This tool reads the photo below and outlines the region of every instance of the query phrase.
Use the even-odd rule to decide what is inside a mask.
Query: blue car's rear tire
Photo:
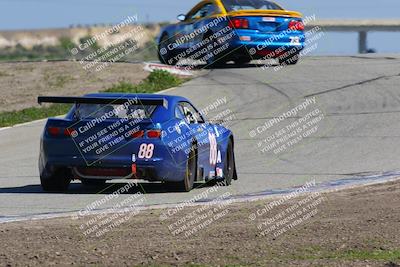
[[[81,179],[81,183],[85,186],[90,187],[100,187],[105,185],[106,181],[107,180],[97,179]]]
[[[280,65],[294,65],[298,63],[300,57],[299,54],[295,54],[293,55],[284,55],[279,57],[278,60]]]
[[[192,190],[197,177],[197,153],[193,146],[186,162],[186,167],[184,176],[182,181],[180,182],[170,182],[166,181],[165,184],[169,190],[184,192],[188,192]]]
[[[181,183],[180,186],[183,191],[188,192],[192,190],[194,185],[194,181],[196,180],[197,170],[197,155],[196,151],[193,146],[189,154],[186,165],[186,170],[184,179]]]
[[[220,44],[215,47],[206,54],[206,61],[205,59],[207,66],[205,67],[209,68],[223,66],[227,62],[225,58],[225,54],[224,52],[219,54],[220,55],[215,55],[215,52],[213,51],[217,51],[221,46]],[[213,34],[210,32],[204,36],[203,41],[205,41],[210,38],[210,36]]]
[[[224,170],[223,169],[224,175],[224,184],[227,186],[231,185],[232,181],[233,178],[234,180],[235,170],[235,164],[234,153],[233,144],[231,140],[229,140],[227,151],[225,159]]]
[[[235,59],[234,61],[236,65],[244,65],[250,63],[251,59],[252,58],[237,58],[239,59]]]
[[[70,172],[67,171],[63,169],[59,169],[49,176],[47,177],[42,176],[40,177],[41,185],[44,191],[53,192],[63,192],[67,190],[69,186],[71,181]]]

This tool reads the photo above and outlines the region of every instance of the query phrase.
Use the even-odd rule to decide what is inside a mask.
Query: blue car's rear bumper
[[[70,140],[55,140],[47,139],[42,142],[41,149],[39,168],[41,175],[54,173],[57,169],[68,169],[75,178],[89,178],[83,177],[77,174],[82,174],[86,171],[105,169],[104,176],[99,173],[96,178],[101,179],[119,179],[120,177],[107,176],[107,170],[132,170],[132,163],[136,164],[137,173],[136,178],[155,181],[182,181],[186,170],[186,162],[184,153],[170,153],[169,148],[160,141],[157,147],[157,156],[150,159],[139,159],[136,155],[133,161],[132,151],[138,151],[132,148],[136,146],[133,142],[121,147],[116,151],[105,156],[101,157],[94,155],[82,155],[76,147],[71,150],[71,145]],[[70,146],[68,153],[65,148],[66,144]],[[129,178],[135,178],[134,176]]]
[[[296,51],[296,53],[300,53],[300,51],[304,49],[305,43],[305,36],[303,32],[279,33],[261,33],[255,30],[235,30],[235,34],[229,42],[229,50],[235,50],[235,52],[230,54],[233,56],[248,56],[254,59],[259,59],[268,56],[272,58],[275,58],[289,51]]]

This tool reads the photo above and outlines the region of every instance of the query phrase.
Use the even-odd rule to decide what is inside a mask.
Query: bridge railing
[[[310,22],[306,25],[306,29],[310,29],[319,26],[326,32],[358,32],[359,37],[358,42],[358,53],[368,53],[367,34],[370,32],[400,32],[400,20],[374,20],[370,19],[362,20],[336,20],[321,20]]]

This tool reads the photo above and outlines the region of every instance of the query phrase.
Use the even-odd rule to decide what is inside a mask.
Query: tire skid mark
[[[307,98],[319,95],[326,94],[336,91],[338,91],[349,88],[366,84],[370,83],[387,78],[400,77],[400,72],[399,74],[393,75],[385,75],[370,79],[369,79],[362,81],[353,83],[343,86],[336,88],[330,89],[315,93],[304,96],[304,98]]]
[[[287,99],[291,106],[293,104],[292,101],[291,97],[282,90],[276,87],[271,85],[268,83],[264,81],[261,81],[257,79],[255,80],[251,79],[247,76],[240,73],[236,73],[226,71],[222,71],[230,76],[234,76],[236,78],[241,77],[240,79],[253,81],[255,81],[250,84],[247,85],[255,84],[258,85],[266,86],[270,89]],[[257,101],[256,102],[262,101],[264,98]]]

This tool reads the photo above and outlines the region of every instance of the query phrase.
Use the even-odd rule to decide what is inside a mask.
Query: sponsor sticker
[[[275,22],[276,20],[276,18],[274,17],[264,17],[263,16],[262,21],[267,22]]]
[[[217,158],[217,163],[222,163],[221,155],[220,151],[218,151]]]
[[[216,168],[217,177],[223,177],[223,172],[222,168]]]
[[[294,45],[300,45],[300,37],[296,36],[294,37],[289,37],[290,39],[290,43]]]

